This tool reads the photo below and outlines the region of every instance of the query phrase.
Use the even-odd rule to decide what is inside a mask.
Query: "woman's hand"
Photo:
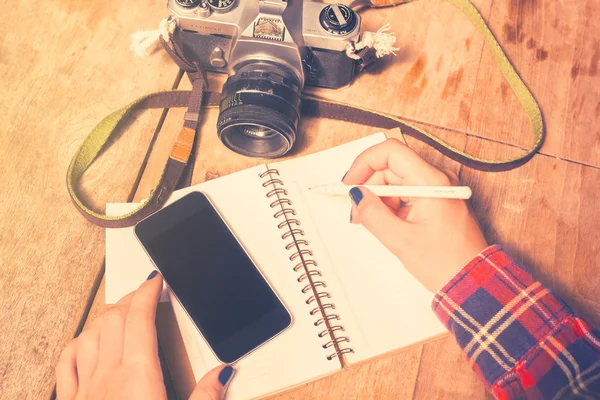
[[[380,198],[364,188],[353,188],[350,192],[352,203],[352,223],[360,223],[367,229],[401,260],[408,270],[430,291],[436,292],[478,253],[487,247],[487,243],[475,219],[470,212],[466,202],[461,200],[416,198]],[[444,186],[459,184],[456,175],[450,177],[429,164],[408,147],[396,139],[389,139],[384,142],[368,149],[358,156],[343,179],[343,183],[350,185],[386,185]]]
[[[58,400],[89,399],[142,399],[146,400],[167,399],[159,358],[155,321],[156,310],[162,288],[163,279],[154,271],[137,291],[131,293],[120,300],[117,304],[91,323],[78,337],[70,342],[62,352],[56,368],[56,391]],[[231,366],[219,366],[211,371],[199,381],[190,398],[192,400],[212,400],[221,399],[234,371]]]

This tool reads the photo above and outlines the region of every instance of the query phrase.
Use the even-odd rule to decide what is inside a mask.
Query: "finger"
[[[362,183],[359,185],[402,185],[402,178],[395,175],[389,170],[388,169],[381,171],[376,171]]]
[[[442,172],[444,172],[450,181],[450,184],[453,186],[459,186],[460,184],[460,182],[458,176],[454,171],[447,169],[443,168],[445,169],[441,169]]]
[[[99,327],[100,331],[99,357],[97,369],[103,372],[110,370],[120,363],[123,353],[124,331],[124,323],[131,301],[134,298],[135,290],[120,299],[113,308],[101,315]]]
[[[217,400],[223,398],[235,371],[230,365],[216,367],[207,373],[197,384],[189,399],[190,400]]]
[[[352,202],[351,201],[350,219],[350,223],[355,224],[360,224],[360,219],[354,203]]]
[[[384,174],[384,178],[386,182],[386,184],[391,185],[403,185],[404,181],[403,177],[397,175],[389,169],[383,170]]]
[[[83,332],[94,329],[99,329],[101,325],[103,316],[103,314],[101,314],[90,322],[86,321],[86,323],[82,331]]]
[[[382,202],[392,210],[392,211],[397,210],[400,205],[401,201],[402,200],[398,197],[381,197]]]
[[[396,213],[397,216],[402,219],[410,221],[409,214],[410,216],[410,212],[412,209],[412,205],[403,205],[399,207]]]
[[[100,328],[102,324],[102,321],[104,317],[104,313],[103,313],[92,321],[92,322],[86,324],[83,330],[84,331],[94,328]],[[115,302],[115,306],[124,305],[128,306],[131,301],[132,298],[135,291],[128,294],[122,298],[116,303]]]
[[[130,303],[134,296],[136,291],[133,291],[121,298],[121,299],[115,304],[120,306],[124,305],[129,306]]]
[[[361,184],[377,171],[382,171],[389,169],[393,174],[402,179],[402,184],[409,185],[436,185],[443,184],[439,182],[445,175],[424,160],[416,153],[397,139],[389,139],[384,142],[376,145],[366,150],[356,158],[343,180],[344,184]]]
[[[385,171],[375,171],[372,175],[367,178],[361,185],[386,185],[387,183],[385,176]]]
[[[381,201],[394,213],[400,208],[401,202],[400,198],[394,197],[380,197]],[[361,222],[360,214],[356,210],[356,206],[352,203],[350,214],[350,222],[354,224],[360,224]]]
[[[389,173],[389,169],[385,171],[377,171],[364,182],[364,185],[384,185],[393,184],[388,179],[389,175],[394,175]],[[400,203],[400,198],[396,197],[381,197],[382,201],[389,207],[393,210],[397,209]],[[401,180],[401,178],[395,177],[396,180]],[[352,222],[358,222],[357,220]]]
[[[155,324],[156,309],[159,301],[163,285],[163,280],[161,274],[154,274],[149,280],[145,281],[133,295],[125,321],[124,332],[123,357],[123,361],[131,360],[139,358],[147,358],[153,361],[158,361],[158,355],[157,338]]]
[[[403,239],[407,238],[411,233],[411,223],[398,218],[394,212],[384,204],[380,198],[365,188],[357,188],[351,189],[350,194],[351,199],[355,207],[355,213],[360,219],[360,223],[368,230],[389,249],[393,251]]]
[[[70,400],[74,399],[77,393],[78,385],[77,368],[76,364],[77,344],[77,339],[75,339],[70,341],[62,352],[60,356],[55,370],[56,380],[56,400]]]
[[[91,378],[96,368],[98,356],[99,340],[99,329],[95,328],[82,332],[77,339],[76,360],[79,388],[85,387]]]
[[[125,319],[129,308],[128,304],[120,304],[110,309],[103,314],[102,323],[100,327],[99,353],[97,365],[97,372],[102,374],[112,370],[122,361],[123,350]]]

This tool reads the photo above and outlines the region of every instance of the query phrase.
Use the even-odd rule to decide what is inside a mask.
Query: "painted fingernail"
[[[347,175],[349,171],[347,171],[343,176],[341,179],[342,182],[346,176]]]
[[[355,206],[358,206],[363,197],[363,195],[359,188],[357,187],[352,187],[354,188],[350,189],[349,194],[350,197]]]
[[[224,388],[227,385],[231,378],[233,374],[233,367],[232,367],[228,365],[223,368],[219,374],[218,380]]]
[[[155,277],[158,273],[159,272],[155,270],[153,271],[148,275],[147,280],[149,280]]]
[[[349,222],[352,223],[352,210],[351,208],[350,213]]]

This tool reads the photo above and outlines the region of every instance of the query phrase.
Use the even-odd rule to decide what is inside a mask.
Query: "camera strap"
[[[186,60],[178,43],[178,29],[168,43],[161,39],[163,46],[182,70],[187,73],[192,83],[192,91],[177,90],[158,92],[144,96],[104,118],[91,132],[74,155],[67,173],[67,188],[76,208],[91,222],[102,227],[115,228],[131,226],[161,208],[172,193],[181,177],[194,147],[196,133],[202,113],[202,109],[219,107],[220,93],[205,91],[207,79],[199,64]],[[155,108],[166,108],[187,107],[182,128],[176,140],[156,188],[151,192],[150,197],[129,213],[119,216],[108,216],[93,210],[84,203],[78,192],[79,181],[123,121],[134,111]],[[336,119],[386,129],[398,127],[403,133],[429,144],[448,157],[474,169],[489,171],[504,171],[516,168],[527,162],[542,145],[544,137],[544,126],[540,109],[536,101],[513,67],[480,14],[469,0],[447,0],[465,13],[482,34],[499,68],[524,109],[531,124],[532,144],[524,153],[513,158],[499,160],[482,158],[471,155],[445,142],[421,128],[397,116],[344,103],[320,98],[306,93],[302,95],[302,115]],[[354,6],[385,7],[407,3],[407,0],[356,0]]]
[[[218,104],[219,93],[204,93],[207,83],[207,77],[197,62],[189,62],[182,55],[181,49],[175,41],[171,41],[172,48],[164,41],[163,45],[180,68],[187,73],[192,85],[192,91],[167,91],[150,94],[142,97],[109,115],[97,125],[84,141],[73,157],[67,173],[67,188],[76,208],[91,222],[102,227],[113,228],[132,226],[162,207],[170,196],[180,179],[194,147],[196,134],[202,113],[202,107],[211,104]],[[77,187],[82,176],[102,150],[111,136],[116,132],[118,125],[128,117],[133,111],[155,108],[187,107],[187,111],[184,115],[184,121],[183,126],[174,143],[170,154],[157,185],[151,193],[149,198],[142,202],[137,208],[126,214],[115,217],[108,216],[94,211],[85,204],[77,193]]]

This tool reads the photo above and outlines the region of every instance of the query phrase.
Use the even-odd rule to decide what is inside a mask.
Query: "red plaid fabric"
[[[436,294],[432,307],[437,316],[455,336],[472,367],[481,378],[490,392],[498,399],[600,399],[600,332],[576,316],[568,306],[528,273],[525,269],[517,265],[497,246],[491,246],[478,255]]]

